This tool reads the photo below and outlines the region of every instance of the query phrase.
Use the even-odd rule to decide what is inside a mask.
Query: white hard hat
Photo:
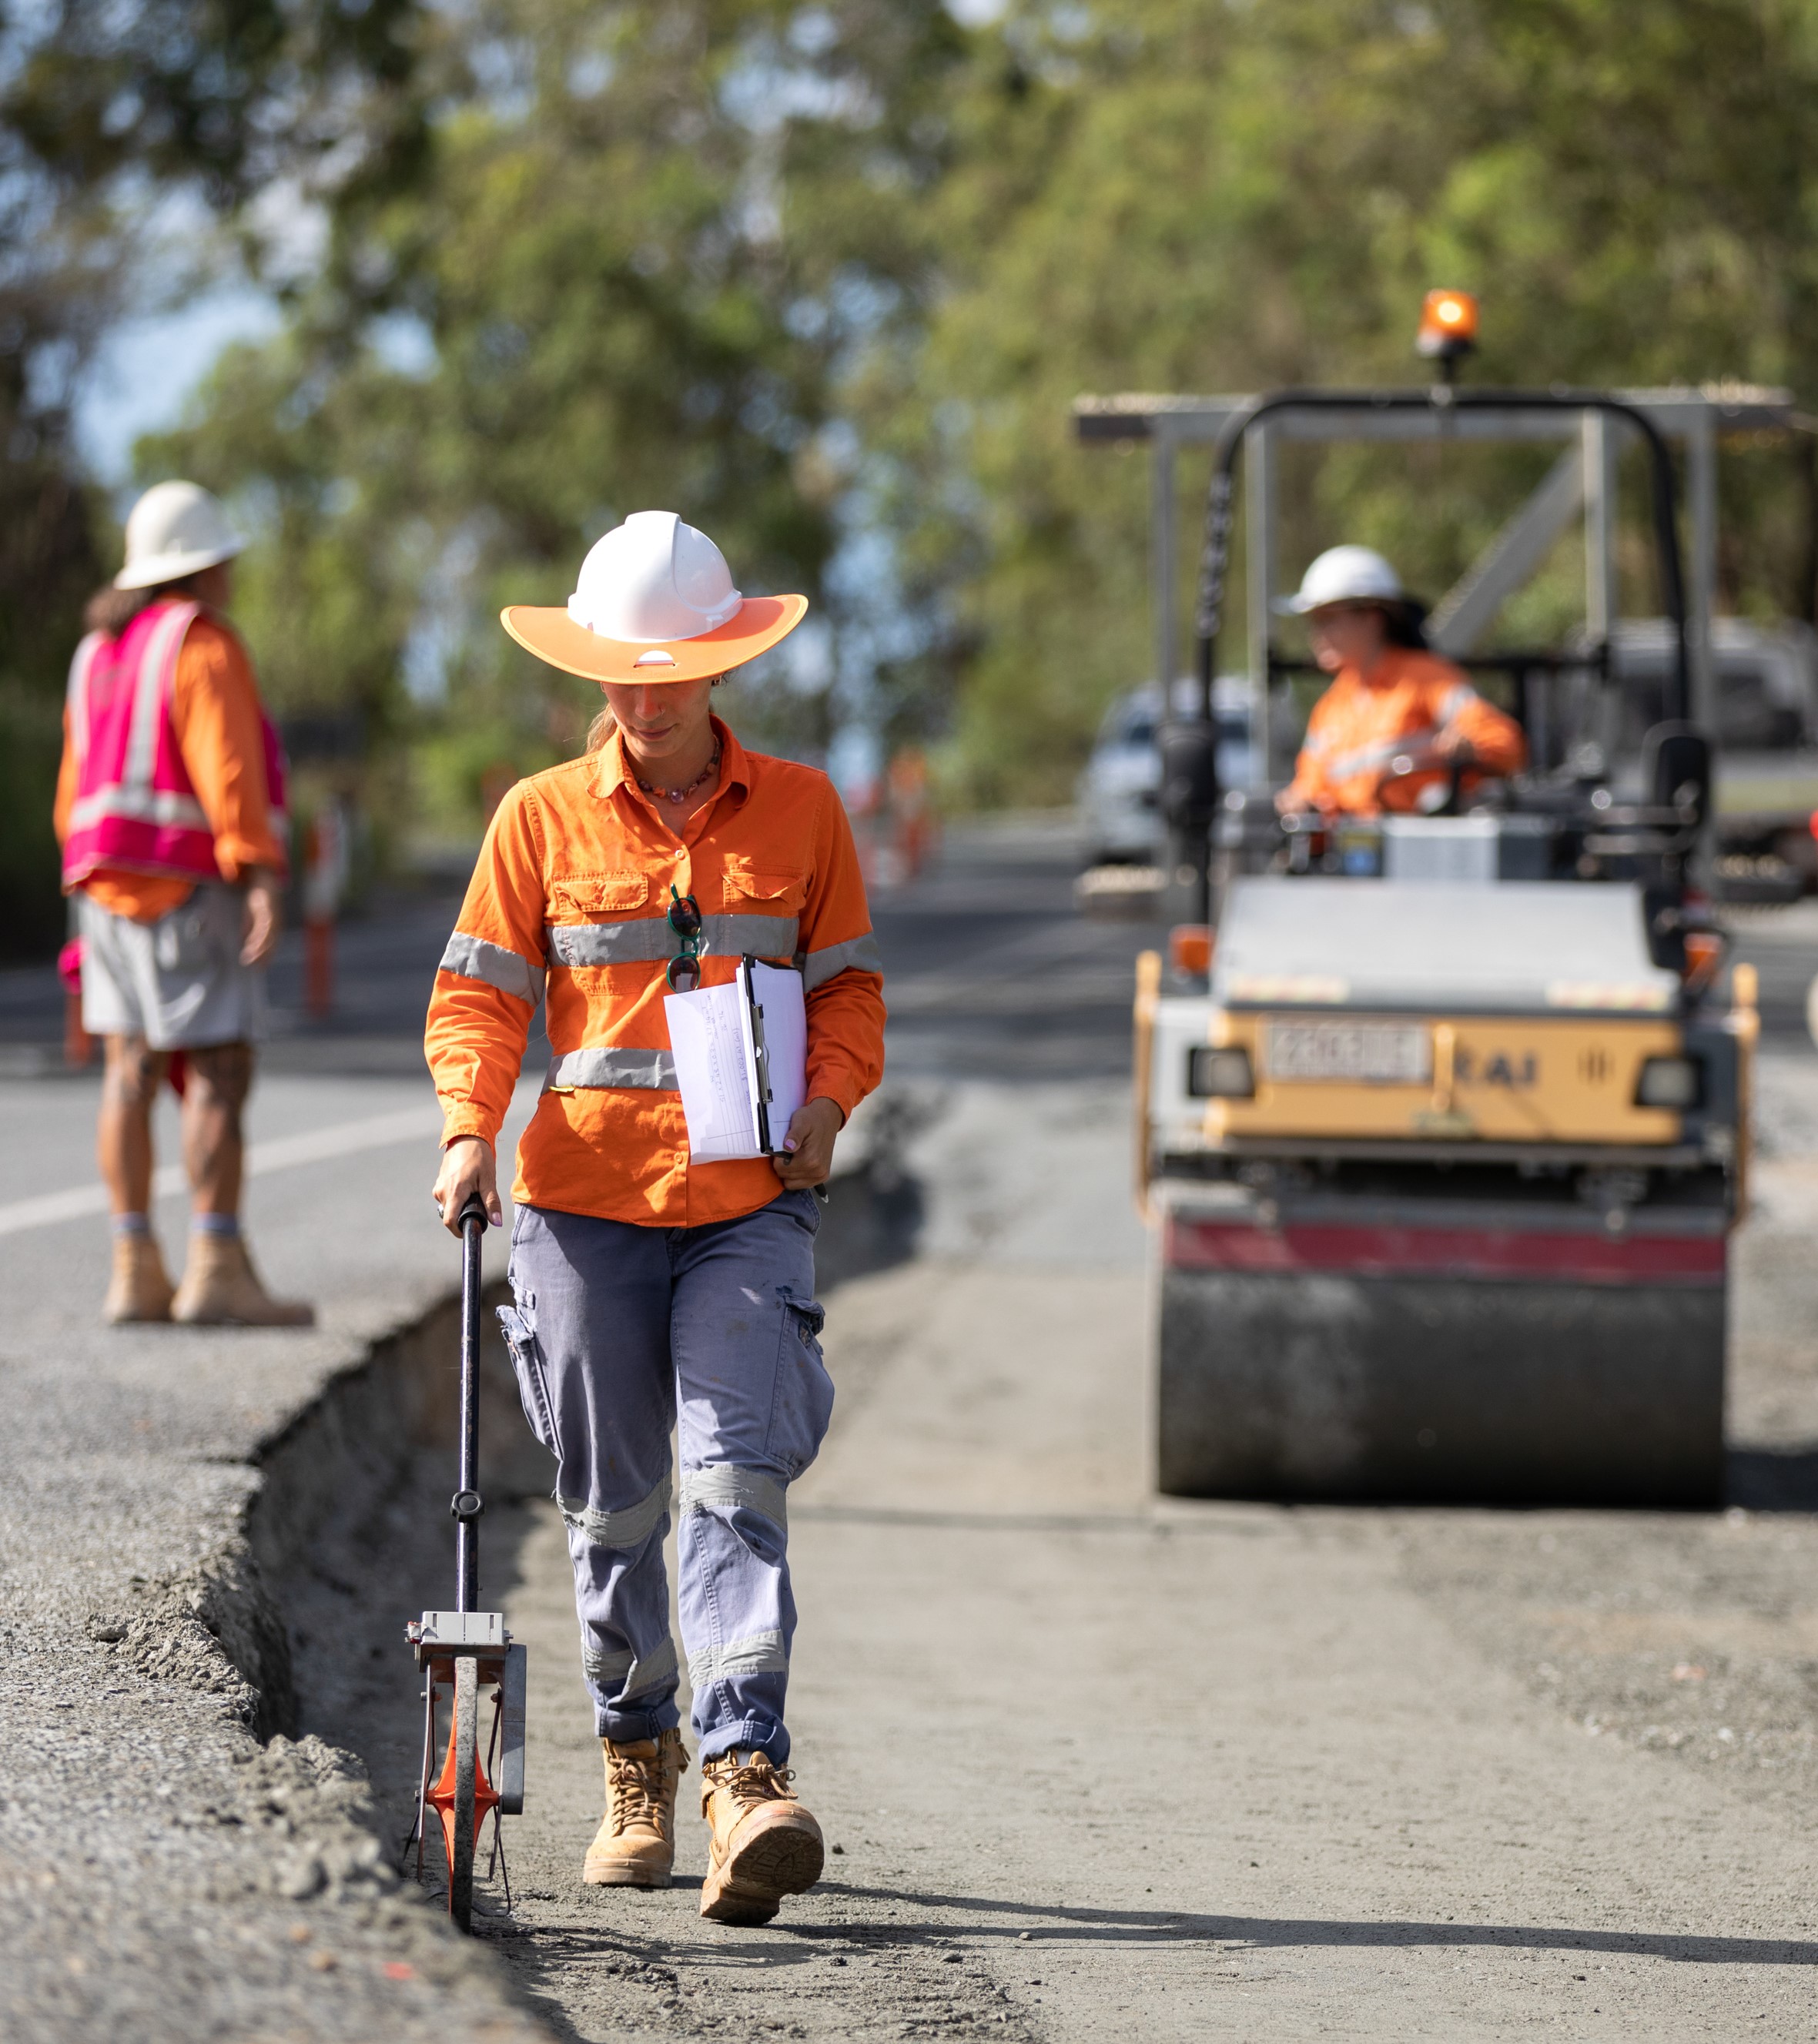
[[[1328,605],[1347,601],[1398,601],[1405,594],[1400,578],[1389,560],[1374,550],[1359,544],[1343,544],[1323,551],[1307,567],[1298,593],[1278,601],[1274,608],[1284,614],[1304,614]]]
[[[743,600],[723,555],[710,538],[671,512],[655,510],[633,513],[598,540],[586,555],[566,609],[575,622],[606,640],[659,644],[694,639],[724,624],[740,611]]]
[[[182,479],[154,485],[136,501],[125,524],[125,563],[114,579],[114,586],[123,590],[142,589],[179,579],[227,560],[244,550],[246,542],[232,530],[219,500],[202,486]]]

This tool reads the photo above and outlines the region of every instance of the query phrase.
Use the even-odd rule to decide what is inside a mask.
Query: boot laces
[[[761,1752],[754,1751],[742,1762],[732,1756],[715,1767],[712,1786],[726,1793],[741,1806],[760,1804],[769,1801],[795,1800],[790,1785],[794,1777],[794,1769],[778,1767]]]
[[[669,1787],[667,1756],[661,1749],[648,1758],[611,1753],[607,1774],[613,1799],[613,1817],[616,1827],[622,1831],[635,1825],[663,1831],[667,1819]]]

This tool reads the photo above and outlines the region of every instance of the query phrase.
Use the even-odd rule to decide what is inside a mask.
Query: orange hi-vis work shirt
[[[189,627],[179,655],[171,690],[170,713],[172,734],[214,840],[215,859],[223,878],[233,883],[254,865],[286,871],[287,852],[273,830],[266,778],[264,730],[251,660],[236,636],[224,622],[205,612]],[[88,874],[81,889],[107,912],[141,923],[153,922],[189,898],[194,885],[181,878],[101,866]],[[65,708],[63,751],[55,802],[54,824],[60,844],[65,838],[77,793],[79,768]]]
[[[1354,667],[1343,667],[1313,709],[1288,797],[1297,805],[1373,816],[1386,805],[1380,778],[1397,755],[1421,751],[1448,736],[1469,742],[1479,770],[1493,774],[1512,774],[1526,763],[1526,740],[1516,721],[1481,697],[1462,670],[1439,656],[1423,651],[1391,647],[1385,651],[1366,680]],[[1411,775],[1388,790],[1386,805],[1397,809],[1416,809],[1421,789],[1443,778],[1434,774]]]
[[[425,1051],[445,1112],[444,1143],[471,1134],[496,1147],[540,996],[553,1057],[547,1085],[520,1145],[513,1196],[520,1204],[642,1224],[690,1227],[740,1216],[777,1197],[780,1183],[768,1158],[691,1164],[665,1012],[666,966],[682,948],[667,918],[672,893],[694,897],[703,916],[701,986],[729,982],[744,953],[801,966],[807,1020],[806,1097],[830,1098],[847,1116],[881,1078],[883,1061],[882,968],[850,826],[832,782],[817,770],[746,751],[717,719],[723,759],[715,796],[674,836],[636,786],[616,730],[602,750],[520,782],[505,796],[489,828],[429,1007]]]

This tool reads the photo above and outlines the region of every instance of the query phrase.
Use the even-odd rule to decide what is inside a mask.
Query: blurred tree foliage
[[[1145,464],[1075,444],[1068,407],[1081,391],[1252,390],[1291,382],[1418,382],[1411,337],[1421,290],[1442,282],[1482,294],[1485,346],[1467,373],[1487,382],[1641,384],[1736,378],[1810,389],[1818,337],[1818,10],[1807,0],[1120,0],[1117,6],[1017,4],[979,43],[951,102],[951,167],[929,202],[944,284],[920,348],[871,366],[853,402],[894,482],[882,501],[938,626],[930,640],[955,707],[947,763],[956,788],[971,800],[1062,798],[1106,697],[1147,675]],[[1430,596],[1441,593],[1512,508],[1545,457],[1363,448],[1289,464],[1287,571],[1341,536],[1383,545]],[[1726,456],[1724,596],[1732,607],[1812,613],[1809,444]],[[1558,625],[1570,590],[1563,570],[1531,597],[1524,625]],[[1638,555],[1625,595],[1638,608],[1655,602]],[[1198,506],[1182,500],[1184,590]]]
[[[937,0],[157,0],[119,10],[65,0],[11,72],[5,136],[36,168],[68,274],[105,279],[125,193],[191,187],[235,225],[290,307],[280,339],[225,357],[181,428],[141,450],[144,476],[184,469],[232,494],[255,532],[239,608],[277,704],[359,738],[375,811],[467,824],[490,786],[575,746],[598,697],[513,651],[495,626],[502,601],[563,597],[582,548],[629,509],[669,504],[716,534],[748,589],[805,588],[820,622],[730,701],[743,728],[799,751],[825,742],[839,680],[890,735],[940,740],[949,789],[966,801],[1063,797],[1105,699],[1147,674],[1145,464],[1076,445],[1069,406],[1082,390],[1254,389],[1287,381],[1407,382],[1418,295],[1440,281],[1482,294],[1484,381],[1635,383],[1735,377],[1806,387],[1818,321],[1813,125],[1818,8],[1804,0],[1013,0],[989,25],[963,29]],[[1545,456],[1432,448],[1288,460],[1285,569],[1340,536],[1376,542],[1436,596],[1496,528]],[[1732,608],[1812,613],[1810,444],[1726,455],[1723,595]],[[1574,570],[1562,554],[1509,620],[1525,632],[1569,622]],[[273,251],[298,216],[321,229],[320,259],[283,271]],[[83,567],[42,613],[60,659]],[[1182,463],[1184,568],[1201,477]],[[1626,565],[1631,605],[1653,604],[1640,553]],[[34,368],[16,405],[60,386]]]
[[[234,495],[257,532],[239,605],[278,705],[354,713],[375,739],[413,735],[417,800],[430,822],[462,828],[500,780],[576,749],[600,698],[594,686],[555,674],[510,644],[496,624],[504,601],[564,601],[583,547],[632,509],[675,507],[716,536],[748,592],[801,589],[821,599],[851,459],[833,408],[844,360],[909,314],[927,267],[918,204],[941,170],[932,110],[963,40],[935,0],[854,0],[809,14],[746,0],[639,0],[608,11],[581,0],[494,0],[440,13],[421,41],[419,72],[434,106],[425,172],[387,204],[337,225],[337,258],[278,341],[225,358],[183,429],[142,450],[146,474],[179,468]],[[808,635],[806,655],[732,693],[729,714],[798,748],[825,742],[832,648]],[[352,295],[348,277],[384,279],[383,289]]]
[[[214,219],[240,219],[249,259],[261,259],[260,238],[240,209],[253,194],[286,182],[297,195],[356,212],[410,171],[422,125],[408,90],[413,0],[158,0],[121,6],[87,0],[0,7],[0,952],[27,954],[56,943],[63,927],[50,809],[60,741],[62,690],[84,599],[104,576],[109,519],[83,474],[72,436],[73,402],[100,340],[114,320],[168,290],[194,271],[179,248],[156,232],[161,208],[186,204],[192,252]]]

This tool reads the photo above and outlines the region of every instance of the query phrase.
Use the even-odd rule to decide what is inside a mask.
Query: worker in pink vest
[[[113,1216],[113,1275],[103,1312],[107,1320],[307,1326],[313,1309],[268,1295],[249,1259],[238,1221],[244,1156],[241,1119],[263,1016],[264,973],[278,938],[285,866],[283,756],[243,646],[221,617],[230,597],[233,557],[242,548],[217,501],[193,482],[170,481],[147,491],[128,518],[125,567],[91,601],[70,676],[56,815],[66,891],[78,895],[83,1027],[105,1039],[106,1058],[97,1147]],[[176,1052],[183,1060],[183,1150],[193,1193],[186,1269],[173,1289],[150,1226],[152,1106]]]

